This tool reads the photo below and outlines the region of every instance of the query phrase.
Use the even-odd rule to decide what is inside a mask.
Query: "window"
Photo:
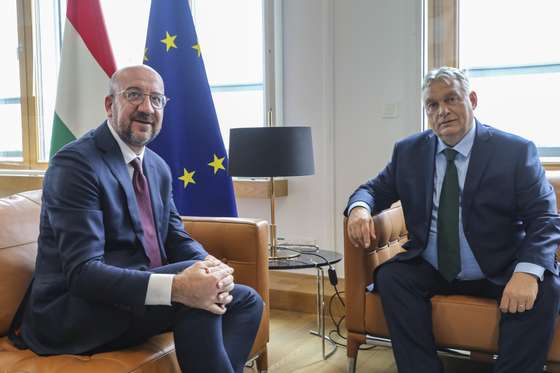
[[[56,91],[58,80],[58,71],[60,63],[61,47],[65,17],[66,1],[52,0],[35,1],[35,53],[36,57],[34,70],[35,74],[36,93],[38,98],[37,103],[37,138],[38,162],[48,162],[54,113],[56,100]]]
[[[473,90],[477,92],[479,100],[475,114],[481,121],[532,140],[537,146],[542,157],[560,157],[560,123],[555,112],[555,107],[560,101],[560,50],[557,39],[560,34],[560,26],[556,18],[560,11],[560,2],[553,0],[535,0],[531,2],[500,0],[487,1],[481,0],[430,0],[428,4],[429,22],[428,66],[433,67],[446,64],[466,69],[470,77]]]
[[[0,138],[0,168],[43,169],[47,166],[56,94],[60,53],[66,10],[66,0],[11,0],[6,2],[0,18],[0,27],[5,54],[0,65],[3,83],[0,89],[0,113],[4,117],[3,134]],[[275,122],[281,123],[280,111],[275,110],[275,106],[281,107],[279,89],[275,84],[275,65],[280,60],[274,50],[280,45],[274,37],[279,35],[278,27],[279,23],[274,21],[279,14],[279,3],[268,0],[242,0],[234,2],[226,0],[190,0],[194,19],[203,54],[208,77],[224,141],[227,147],[230,127],[259,126],[267,123],[273,112]],[[149,14],[150,0],[100,0],[117,67],[141,63],[143,54]]]
[[[236,127],[249,127],[260,126],[265,123],[264,104],[264,62],[263,43],[264,39],[263,16],[263,0],[246,0],[242,1],[218,0],[192,0],[192,11],[199,41],[203,49],[205,67],[221,129],[222,137],[227,149],[229,142],[229,129]]]
[[[3,84],[0,88],[0,112],[3,118],[3,135],[0,139],[0,162],[2,168],[45,168],[47,158],[55,96],[61,33],[60,5],[58,0],[33,1],[29,0],[12,0],[5,2],[0,19],[3,48],[6,52],[0,63]]]
[[[24,59],[24,50],[20,48],[20,41],[19,30],[24,31],[19,27],[18,6],[21,14],[22,4],[15,1],[10,1],[3,5],[3,10],[0,15],[0,31],[2,35],[2,48],[5,52],[1,61],[0,75],[3,83],[0,86],[0,115],[3,119],[3,135],[0,139],[0,161],[4,161],[19,162],[23,160],[22,121],[22,102],[21,98],[26,87],[22,87],[20,72],[21,69],[25,74],[25,65],[19,62]]]

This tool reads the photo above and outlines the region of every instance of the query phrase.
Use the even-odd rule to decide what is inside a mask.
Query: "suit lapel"
[[[126,202],[129,212],[134,230],[140,242],[143,242],[143,232],[135,196],[127,166],[123,160],[123,156],[119,148],[108,127],[106,122],[96,130],[95,137],[95,142],[98,148],[102,151],[104,160],[107,165],[122,187],[126,197]]]
[[[477,189],[494,152],[491,139],[492,134],[490,129],[476,121],[476,134],[471,152],[470,159],[465,180],[462,199],[462,205],[463,223],[465,226],[465,230],[469,229],[466,225],[472,204]]]
[[[423,183],[420,184],[425,188],[418,193],[419,196],[425,196],[424,207],[424,221],[431,221],[432,205],[433,201],[434,185],[435,159],[435,154],[437,146],[437,138],[434,133],[430,131],[426,136],[426,137],[419,154],[419,159],[423,160],[419,166],[421,168],[419,175],[422,175],[423,179]]]

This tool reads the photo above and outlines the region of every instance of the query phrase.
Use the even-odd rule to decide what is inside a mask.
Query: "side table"
[[[324,267],[329,267],[333,264],[340,262],[343,259],[341,254],[333,251],[314,249],[305,247],[304,249],[299,248],[289,249],[300,253],[298,257],[287,259],[269,259],[269,270],[284,270],[293,269],[316,268],[317,284],[316,298],[317,300],[317,331],[311,331],[311,333],[320,337],[322,341],[322,355],[324,360],[330,357],[336,350],[337,346],[325,333],[325,313],[324,290]],[[329,342],[333,348],[330,352],[326,352],[325,347],[325,342]]]

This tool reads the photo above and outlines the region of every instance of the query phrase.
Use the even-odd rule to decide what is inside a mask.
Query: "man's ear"
[[[105,101],[104,101],[106,113],[108,118],[112,118],[112,110],[113,100],[113,96],[109,95],[105,97]]]
[[[477,95],[475,91],[471,91],[469,95],[469,99],[471,103],[473,110],[477,107]]]

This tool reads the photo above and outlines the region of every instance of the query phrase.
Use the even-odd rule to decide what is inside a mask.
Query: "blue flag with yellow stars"
[[[158,0],[151,3],[144,62],[160,73],[165,83],[165,95],[171,99],[165,108],[162,130],[149,147],[165,159],[171,168],[175,203],[180,215],[207,216],[237,216],[237,211],[232,181],[227,174],[227,157],[220,130],[191,13],[187,0]]]

